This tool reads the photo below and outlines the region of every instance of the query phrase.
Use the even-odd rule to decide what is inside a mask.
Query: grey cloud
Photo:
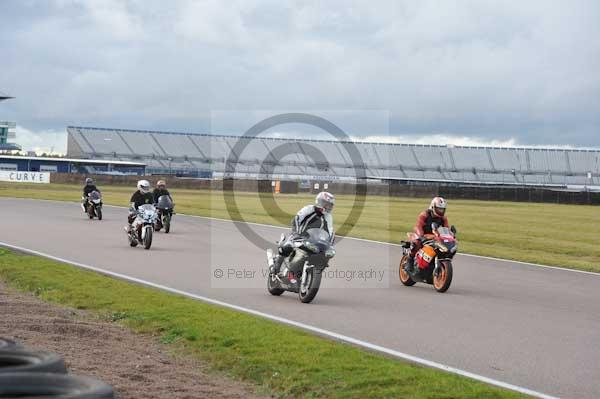
[[[484,140],[514,140],[521,144],[564,144],[600,147],[600,15],[600,3],[593,1],[553,2],[542,1],[516,2],[473,1],[451,2],[423,1],[358,2],[336,1],[263,2],[173,1],[30,1],[6,0],[1,2],[0,46],[4,57],[0,78],[0,89],[18,98],[0,105],[1,119],[14,119],[29,130],[55,130],[71,124],[194,131],[208,130],[211,110],[220,109],[381,109],[390,111],[390,133],[410,137],[417,135],[473,137]],[[386,132],[365,131],[363,137]]]

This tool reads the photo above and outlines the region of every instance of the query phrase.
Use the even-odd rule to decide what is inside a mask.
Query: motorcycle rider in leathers
[[[428,234],[433,234],[432,225],[434,223],[439,226],[449,227],[448,219],[446,218],[445,213],[447,207],[447,203],[445,199],[441,197],[434,197],[431,202],[429,208],[419,214],[417,221],[414,227],[414,232],[417,237],[411,241],[411,250],[407,261],[404,267],[409,274],[415,274],[418,270],[418,266],[415,265],[415,257],[418,251],[422,248],[422,244],[424,240],[424,236]]]
[[[130,205],[128,219],[127,232],[130,233],[133,221],[137,218],[137,210],[139,206],[146,204],[154,204],[154,199],[153,195],[150,191],[150,183],[146,180],[141,180],[137,182],[137,191],[134,192],[130,200]]]
[[[172,203],[173,203],[173,199],[170,193],[167,189],[166,186],[166,182],[163,180],[159,180],[156,185],[156,187],[153,192],[154,203],[157,204],[158,202],[159,197],[164,196],[168,196]],[[162,228],[162,221],[160,217],[157,220],[157,224],[159,228]]]
[[[308,205],[299,210],[297,214],[292,221],[292,231],[286,238],[279,243],[278,254],[273,258],[274,263],[271,270],[272,273],[278,273],[285,258],[291,255],[294,251],[294,240],[298,239],[307,230],[311,228],[321,228],[325,230],[329,233],[332,244],[335,236],[333,225],[332,211],[335,203],[335,198],[330,192],[320,192],[316,197],[314,205]]]
[[[91,178],[86,178],[85,181],[85,186],[83,187],[82,206],[85,213],[87,213],[88,203],[88,196],[91,192],[96,191],[100,193],[100,191],[96,186],[93,179]]]

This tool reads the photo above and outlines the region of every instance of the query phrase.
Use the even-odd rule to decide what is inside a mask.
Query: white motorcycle
[[[128,237],[129,243],[131,247],[135,247],[139,244],[143,244],[145,249],[150,249],[152,242],[154,228],[158,215],[156,208],[150,204],[138,206],[136,219],[134,221],[129,232]]]

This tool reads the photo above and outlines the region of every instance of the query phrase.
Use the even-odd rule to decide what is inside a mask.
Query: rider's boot
[[[273,264],[274,265],[270,266],[270,271],[272,274],[276,274],[279,273],[280,269],[284,259],[284,256],[280,254],[273,256]]]

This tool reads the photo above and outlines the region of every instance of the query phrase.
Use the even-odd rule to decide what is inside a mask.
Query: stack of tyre
[[[29,350],[13,340],[0,338],[0,398],[33,398],[56,399],[111,399],[116,397],[111,386],[97,379],[67,373],[67,368],[61,356],[50,352]]]

